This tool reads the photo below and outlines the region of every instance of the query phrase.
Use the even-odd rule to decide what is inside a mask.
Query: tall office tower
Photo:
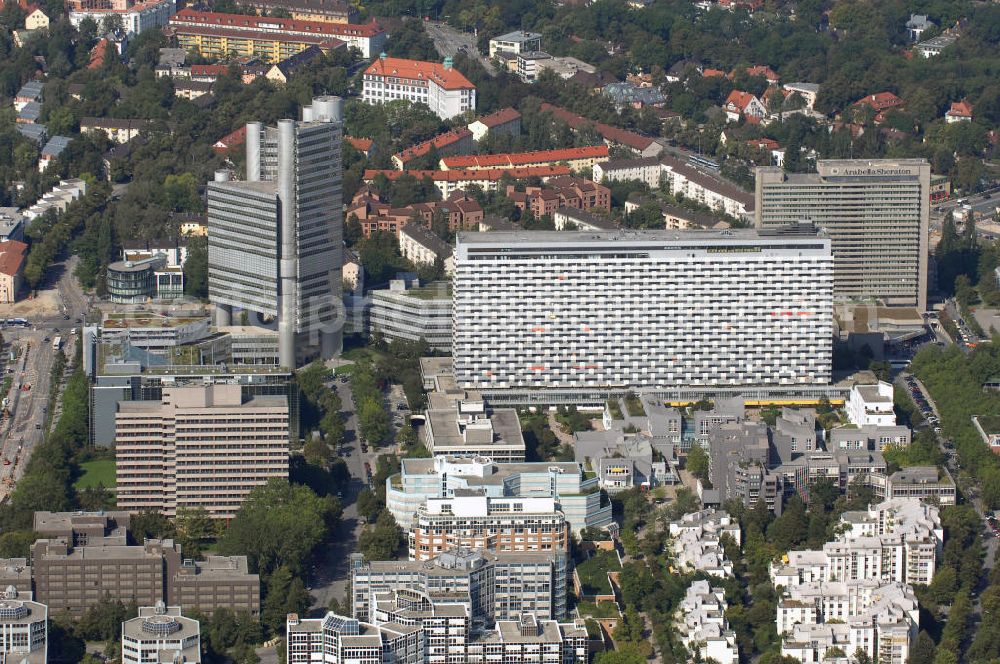
[[[231,325],[233,307],[278,318],[280,365],[292,368],[318,356],[328,358],[338,354],[342,343],[341,271],[343,248],[343,228],[341,182],[342,99],[336,97],[320,97],[304,108],[302,121],[280,120],[277,127],[264,127],[259,123],[247,123],[247,181],[233,182],[222,172],[208,188],[209,274],[209,297],[217,307],[217,325]]]
[[[174,516],[180,508],[204,508],[213,518],[233,518],[249,491],[273,478],[288,478],[288,403],[284,396],[259,396],[244,401],[240,385],[217,385],[164,389],[162,401],[121,401],[115,416],[116,467],[119,508],[132,512],[151,510]]]
[[[832,264],[829,240],[808,227],[764,232],[750,230],[702,231],[524,232],[459,233],[454,284],[454,374],[460,386],[489,393],[562,394],[589,400],[599,389],[823,385],[831,380]]]
[[[756,227],[768,228],[806,221],[825,229],[831,240],[834,262],[834,297],[839,300],[877,300],[888,306],[916,307],[920,311],[926,310],[927,282],[930,164],[922,159],[896,160],[818,160],[816,174],[786,173],[778,167],[761,167],[757,169],[755,201]]]

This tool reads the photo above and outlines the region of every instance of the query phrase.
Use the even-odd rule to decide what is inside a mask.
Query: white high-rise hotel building
[[[831,381],[832,263],[830,239],[799,228],[760,232],[746,229],[721,231],[505,232],[459,233],[454,284],[454,364],[456,380],[465,388],[499,392],[595,389],[825,385]]]

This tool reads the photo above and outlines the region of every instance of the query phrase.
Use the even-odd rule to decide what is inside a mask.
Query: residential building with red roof
[[[521,131],[521,115],[517,110],[508,107],[478,119],[468,125],[468,129],[472,132],[474,140],[479,141],[488,135],[495,136],[503,134],[515,137],[519,136]]]
[[[767,110],[763,103],[754,95],[748,92],[737,90],[732,90],[723,106],[728,121],[733,122],[737,122],[740,118],[744,118],[749,122],[755,123],[767,116]]]
[[[452,155],[466,155],[472,153],[474,146],[473,133],[464,126],[444,133],[406,149],[392,156],[392,160],[395,167],[400,170],[408,168],[410,163],[429,154],[433,148],[439,157],[446,157]]]
[[[365,103],[380,104],[400,99],[405,99],[415,103],[425,103],[439,118],[448,119],[476,108],[476,87],[457,70],[453,66],[450,58],[445,58],[444,63],[439,63],[388,57],[383,54],[364,71],[362,98]]]
[[[419,179],[429,178],[442,194],[445,199],[459,189],[467,190],[470,186],[475,185],[486,191],[497,190],[501,181],[538,178],[544,182],[555,177],[570,175],[570,169],[563,165],[551,166],[529,167],[510,169],[452,170],[448,171],[438,170],[414,170],[404,172]],[[377,176],[381,175],[392,181],[403,175],[404,171],[394,170],[365,170],[363,180],[367,183],[374,181]]]
[[[276,10],[287,10],[293,19],[314,22],[330,22],[346,24],[356,24],[359,19],[358,9],[348,2],[341,0],[244,0],[239,4],[253,8],[262,16],[265,12],[271,14]]]
[[[26,259],[28,245],[23,242],[12,240],[0,242],[0,304],[11,304],[16,302],[23,278],[23,270]]]
[[[610,212],[611,196],[610,189],[585,178],[563,176],[550,179],[545,187],[527,186],[523,192],[519,191],[512,185],[507,186],[506,195],[520,210],[530,210],[536,218],[553,214],[560,208],[569,208],[581,210],[602,210]]]
[[[231,149],[244,145],[246,137],[246,127],[245,125],[221,138],[212,145],[213,151],[220,155],[227,155]]]
[[[384,49],[386,33],[377,23],[357,24],[300,21],[300,20],[198,11],[183,9],[170,19],[169,30],[177,39],[179,47],[197,52],[206,57],[215,58],[227,57],[234,53],[241,55],[256,55],[270,64],[280,62],[313,44],[327,52],[344,44],[359,49],[366,58]]]
[[[868,95],[855,102],[852,106],[859,107],[865,105],[869,106],[878,113],[893,108],[897,108],[903,106],[904,102],[901,98],[890,92],[880,92],[874,94]]]
[[[760,77],[765,79],[770,85],[777,85],[780,81],[780,76],[772,69],[768,66],[764,65],[755,65],[745,69],[746,74],[751,77]]]
[[[701,75],[705,78],[718,77],[725,77],[725,72],[721,70],[712,68],[704,68]]]
[[[87,66],[88,70],[95,70],[102,67],[108,56],[109,49],[114,52],[114,48],[111,43],[107,38],[101,38],[90,51],[90,60]]]
[[[440,162],[440,170],[456,170],[505,169],[563,164],[575,171],[592,169],[595,163],[606,160],[609,154],[608,146],[603,145],[516,153],[443,157]]]
[[[608,146],[616,145],[629,148],[639,156],[657,156],[663,148],[662,144],[650,137],[602,123],[592,121],[562,108],[543,102],[540,107],[541,111],[550,113],[554,118],[563,122],[575,131],[588,127],[598,132]]]
[[[965,100],[952,103],[949,110],[945,114],[945,119],[948,124],[962,122],[971,122],[973,118],[972,106]]]
[[[446,222],[450,231],[469,230],[477,229],[484,216],[483,209],[476,199],[469,196],[462,190],[455,190],[446,200],[416,203],[403,207],[393,207],[388,203],[383,202],[379,193],[364,186],[355,196],[351,204],[346,209],[346,216],[354,215],[358,220],[365,237],[370,237],[373,232],[380,231],[398,233],[401,229],[411,223],[418,223],[429,229],[437,215]]]
[[[366,157],[370,157],[373,144],[372,139],[348,136],[344,136],[343,140],[351,145],[356,150],[362,153]]]

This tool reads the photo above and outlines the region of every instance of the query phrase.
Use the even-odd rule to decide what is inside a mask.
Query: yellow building
[[[41,9],[36,8],[25,18],[25,29],[29,30],[42,29],[47,29],[50,23],[49,18]]]

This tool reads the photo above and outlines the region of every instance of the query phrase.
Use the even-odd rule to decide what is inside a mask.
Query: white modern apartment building
[[[835,264],[834,271],[835,297],[846,300],[878,300],[890,306],[916,307],[920,311],[926,310],[930,192],[930,164],[922,159],[895,160],[818,160],[816,174],[785,173],[780,167],[761,167],[757,169],[755,200],[756,226],[764,228],[800,222],[811,222],[825,229],[831,238]]]
[[[839,581],[847,582],[873,580],[914,584],[929,584],[933,578],[943,543],[943,531],[937,506],[927,504],[916,498],[909,497],[887,500],[864,511],[846,512],[841,517],[842,531],[837,540],[826,543],[821,550],[789,551],[786,562],[771,563],[771,578],[776,586],[793,587],[804,583]]]
[[[506,34],[491,38],[489,42],[489,57],[493,58],[499,53],[508,53],[516,55],[522,52],[537,51],[541,50],[541,34],[527,31],[515,31]]]
[[[494,497],[478,495],[462,495],[446,498],[427,498],[414,517],[408,535],[410,560],[427,560],[455,548],[486,549],[501,552],[567,551],[570,537],[568,524],[555,499],[550,497]]]
[[[249,491],[273,478],[288,478],[289,404],[286,396],[258,396],[244,400],[241,385],[216,384],[199,387],[164,388],[161,401],[119,401],[115,419],[117,505],[121,509],[133,512],[152,510],[173,517],[180,508],[204,508],[215,518],[233,518]]]
[[[380,626],[330,612],[324,618],[308,619],[301,618],[296,614],[288,614],[286,622],[286,663],[291,664],[381,664],[388,661],[397,664],[424,664],[425,641],[423,630],[418,626],[388,625]]]
[[[48,661],[47,621],[48,607],[44,604],[32,600],[32,593],[17,590],[14,586],[8,586],[0,599],[0,661],[33,664],[43,664]]]
[[[738,546],[741,541],[741,531],[738,522],[726,512],[707,509],[685,515],[680,519],[669,523],[670,540],[675,556],[675,563],[679,568],[692,571],[702,571],[713,576],[728,577],[733,575],[733,562],[726,557],[721,539],[725,534],[731,537]]]
[[[723,589],[711,587],[708,581],[700,580],[692,583],[680,605],[677,613],[676,626],[681,641],[691,654],[703,661],[710,659],[722,664],[738,664],[739,659],[735,632],[731,630],[725,616],[727,605]]]
[[[442,119],[448,119],[476,108],[476,87],[452,66],[451,59],[447,57],[443,64],[430,62],[387,57],[383,54],[364,71],[362,98],[365,103],[380,104],[399,99],[405,99],[415,103],[424,103]]]
[[[200,638],[200,621],[181,616],[181,606],[165,607],[162,602],[153,607],[139,607],[138,616],[122,623],[121,633],[122,641],[122,664],[148,664],[152,662],[169,662],[187,664],[197,664],[201,662]]]
[[[493,393],[517,391],[528,393],[614,389],[732,386],[823,386],[831,381],[832,265],[829,239],[814,234],[760,233],[748,229],[717,232],[680,231],[550,232],[506,231],[458,234],[454,287],[454,373],[459,387]]]
[[[859,651],[866,653],[872,660],[889,664],[906,664],[919,631],[919,609],[916,597],[911,586],[897,582],[886,583],[876,580],[847,582],[810,582],[786,589],[777,606],[776,628],[779,635],[783,635],[782,654],[793,657],[805,663],[820,661],[829,649],[838,648],[852,655]]]
[[[612,523],[612,504],[602,496],[598,477],[586,477],[581,466],[575,462],[497,463],[486,457],[463,457],[438,456],[428,459],[401,459],[401,473],[386,479],[386,506],[404,530],[410,527],[419,508],[430,498],[478,495],[494,497],[546,497],[555,499],[556,509],[560,510],[574,533],[588,527],[604,528]]]
[[[454,404],[446,395],[443,399],[433,394],[429,399],[428,409],[425,413],[425,434],[428,450],[435,456],[470,457],[485,457],[499,463],[523,462],[525,458],[525,444],[517,412],[513,409],[488,409],[482,399],[458,399]]]
[[[474,629],[490,628],[499,620],[512,620],[528,612],[543,620],[564,620],[567,614],[566,597],[568,577],[568,557],[563,551],[520,553],[497,552],[481,550],[455,549],[426,561],[366,561],[362,554],[351,554],[351,589],[352,615],[360,620],[369,620],[374,616],[376,596],[381,593],[410,589],[431,594],[467,597],[470,602],[470,616]]]
[[[877,385],[856,385],[852,387],[845,409],[851,424],[861,427],[869,426],[886,427],[892,427],[896,425],[896,418],[894,410],[894,389],[892,384],[881,380]]]

